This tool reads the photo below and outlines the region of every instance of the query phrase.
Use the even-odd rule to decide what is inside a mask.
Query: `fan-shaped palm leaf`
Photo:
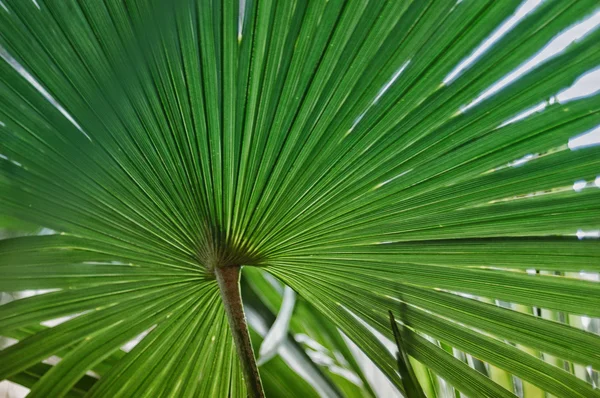
[[[291,333],[307,333],[344,357],[364,387],[352,386],[322,366],[308,365],[323,389],[310,385],[279,357],[260,367],[268,393],[276,394],[364,396],[374,394],[344,340],[347,335],[402,392],[404,388],[395,358],[379,334],[392,339],[387,312],[393,311],[412,337],[402,341],[421,382],[439,376],[470,397],[515,396],[511,373],[521,381],[526,396],[546,392],[558,397],[600,397],[594,386],[566,365],[600,369],[600,336],[559,322],[567,316],[600,317],[600,284],[564,275],[600,271],[600,246],[593,240],[578,240],[575,234],[600,228],[600,189],[571,190],[574,180],[594,181],[600,167],[599,148],[570,150],[567,140],[600,124],[600,95],[566,101],[555,96],[600,63],[597,0],[547,0],[507,29],[498,30],[521,6],[517,0],[358,1],[189,0],[174,2],[146,0],[104,1],[2,0],[0,10],[0,200],[4,224],[51,228],[54,234],[0,240],[0,289],[7,292],[49,288],[50,292],[0,305],[0,334],[19,341],[0,352],[0,376],[29,386],[32,396],[262,396],[262,385],[250,342],[259,343],[281,301],[256,275],[248,275],[247,303],[263,324],[249,335],[240,298],[240,267],[259,267],[296,291],[303,309],[290,322]],[[564,31],[594,14],[577,39],[557,53],[544,47]],[[491,379],[465,364],[456,353],[473,358]],[[53,327],[40,327],[40,322],[71,315],[70,320]],[[143,332],[145,337],[128,353],[120,348]],[[41,362],[54,354],[62,359],[54,365]],[[289,352],[302,352],[288,335]],[[498,301],[515,304],[520,311],[496,305]],[[425,393],[436,394],[436,386],[424,386]],[[529,308],[546,311],[538,317]]]

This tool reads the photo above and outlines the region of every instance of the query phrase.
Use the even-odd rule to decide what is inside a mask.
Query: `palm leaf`
[[[403,338],[392,312],[390,311],[389,313],[392,330],[395,342],[398,348],[397,359],[399,371],[402,379],[406,396],[410,398],[418,398],[426,397],[420,385],[412,366],[408,355],[404,347],[404,341],[408,333],[405,333],[405,338]]]
[[[321,358],[319,363],[313,363],[311,367],[318,369],[323,380],[320,384],[320,394],[327,396],[339,395],[344,396],[375,396],[368,379],[353,355],[342,333],[326,318],[304,301],[300,300],[295,304],[294,313],[287,328],[288,335],[293,335],[289,339],[297,345],[302,353],[302,346],[306,347],[307,354]],[[279,292],[284,288],[270,277],[255,269],[248,269],[245,273],[247,284],[243,285],[245,303],[255,310],[261,307],[263,316],[271,317],[270,322],[274,322],[274,315],[282,305],[284,292]],[[295,359],[299,360],[304,356],[309,357],[308,355],[296,354]],[[336,383],[331,387],[327,387],[332,381]],[[294,342],[297,335],[298,343]]]
[[[270,274],[299,294],[298,309],[290,321],[286,343],[320,381],[338,396],[369,396],[375,394],[344,339],[349,337],[402,394],[409,392],[390,350],[389,308],[411,333],[402,348],[423,379],[433,381],[424,390],[441,397],[439,377],[471,397],[514,396],[512,375],[526,395],[545,392],[559,398],[600,396],[585,374],[600,368],[600,336],[582,329],[581,316],[600,317],[600,284],[574,277],[578,272],[599,273],[598,241],[576,239],[600,228],[600,191],[592,186],[600,164],[599,147],[571,150],[568,140],[600,125],[600,95],[566,99],[559,94],[600,63],[596,0],[546,1],[530,7],[515,0],[347,1],[199,0],[51,1],[2,0],[0,10],[0,228],[0,291],[49,290],[45,293],[0,305],[0,334],[19,341],[0,352],[0,376],[30,387],[32,396],[262,396],[261,372],[267,392],[314,395],[317,389],[279,357],[258,370],[252,348],[265,334],[248,330],[238,284],[243,266],[247,307],[269,326],[281,304],[281,297],[252,266]],[[328,350],[338,351],[361,382],[361,387],[309,360],[293,334],[305,333]],[[67,316],[69,320],[51,328],[39,323]],[[129,353],[120,348],[140,335],[144,336]],[[62,359],[53,366],[42,362],[54,354]],[[587,182],[583,190],[571,188],[579,179]],[[470,367],[455,352],[474,359]],[[40,227],[45,236],[26,235]]]

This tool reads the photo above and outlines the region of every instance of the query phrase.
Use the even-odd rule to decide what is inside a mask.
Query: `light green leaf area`
[[[594,236],[600,228],[600,147],[569,148],[569,140],[600,125],[600,94],[564,99],[559,95],[600,64],[598,0],[546,0],[501,34],[497,32],[522,6],[518,0],[351,0],[198,0],[0,1],[0,291],[14,293],[43,289],[43,293],[0,305],[0,336],[19,340],[0,352],[0,377],[28,386],[33,397],[245,397],[252,354],[238,359],[240,335],[252,340],[256,352],[281,307],[283,283],[299,295],[280,352],[259,368],[267,396],[372,397],[379,392],[352,351],[349,338],[403,395],[411,394],[385,339],[392,339],[388,310],[402,328],[402,354],[430,398],[443,397],[441,377],[454,397],[514,397],[524,385],[525,396],[596,397],[600,354],[600,335],[585,330],[582,320],[600,318],[600,246]],[[230,327],[230,307],[215,279],[223,269],[243,266],[242,291],[251,331]],[[319,362],[307,341],[316,344],[329,362]],[[582,34],[565,42],[562,35],[574,27]],[[51,328],[40,323],[64,317],[69,319]],[[569,43],[547,58],[549,46]],[[137,337],[138,343],[129,352],[120,348]],[[457,66],[473,54],[478,55],[457,72]],[[583,189],[573,189],[574,181],[587,181]],[[52,364],[43,361],[54,355],[62,360]],[[480,46],[495,37],[487,51]]]
[[[100,282],[70,288],[14,301],[2,306],[2,334],[20,339],[19,343],[2,350],[1,378],[16,377],[52,354],[59,354],[62,360],[46,372],[31,389],[31,396],[59,396],[68,392],[89,368],[101,374],[101,378],[87,394],[93,396],[144,394],[153,395],[168,391],[183,395],[214,395],[245,396],[239,366],[216,285],[200,276],[181,277],[174,273],[162,277],[162,282],[147,280],[141,272],[135,281],[127,281],[127,272],[121,273],[117,270],[109,279],[98,276]],[[54,327],[35,330],[38,322],[74,313],[79,315],[73,319]],[[125,357],[119,348],[141,333],[148,330],[148,335]],[[55,253],[54,259],[46,253],[38,258],[41,265],[61,259],[61,252]],[[56,248],[54,236],[49,236],[51,248]],[[34,333],[26,333],[21,328],[34,327]],[[86,275],[75,274],[72,278],[86,280]],[[107,367],[103,361],[112,359],[113,366]],[[59,275],[57,280],[62,281],[71,277]],[[218,379],[212,378],[213,373],[221,375]],[[70,252],[65,246],[62,252]],[[62,256],[66,260],[74,256]],[[190,360],[181,361],[184,356]]]
[[[319,395],[312,386],[286,364],[283,359],[276,357],[271,360],[260,369],[264,385],[265,394],[275,396],[279,395],[288,396],[319,397]],[[253,339],[253,343],[257,348],[262,340],[255,332],[252,333]]]
[[[297,359],[305,356],[304,351],[324,357],[319,364],[313,364],[307,356],[309,366],[313,368],[308,371],[315,378],[319,380],[317,390],[326,396],[369,397],[376,396],[370,384],[340,332],[330,321],[305,301],[300,301],[296,303],[288,330],[288,339],[298,346],[301,353],[296,354]],[[282,303],[281,285],[276,281],[265,278],[263,272],[252,268],[247,268],[244,275],[248,284],[243,286],[245,304],[257,311],[260,310],[264,317],[273,323],[275,315]],[[302,341],[307,335],[311,341]],[[340,374],[340,370],[352,373],[345,373]]]

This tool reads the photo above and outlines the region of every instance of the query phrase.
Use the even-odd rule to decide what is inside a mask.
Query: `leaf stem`
[[[253,350],[250,339],[242,302],[239,283],[241,266],[228,266],[226,267],[215,267],[215,273],[233,337],[241,364],[244,377],[248,392],[248,396],[252,398],[264,398],[264,393]]]

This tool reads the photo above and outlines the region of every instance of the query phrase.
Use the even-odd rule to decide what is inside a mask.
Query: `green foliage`
[[[245,0],[243,10],[238,1],[220,0],[63,0],[1,0],[0,21],[0,227],[7,229],[0,242],[0,292],[47,289],[51,291],[0,305],[0,335],[19,341],[0,352],[0,377],[30,387],[32,397],[89,396],[243,397],[248,393],[215,276],[215,268],[244,266],[242,284],[255,352],[281,305],[280,282],[292,288],[299,296],[280,354],[259,368],[268,396],[373,396],[376,390],[352,353],[351,340],[399,390],[410,394],[406,376],[385,344],[393,339],[388,310],[411,332],[401,343],[403,362],[426,391],[444,397],[439,377],[450,384],[449,391],[473,397],[514,397],[511,375],[537,390],[564,398],[600,396],[585,375],[585,366],[600,370],[600,336],[569,325],[569,316],[600,317],[600,284],[567,275],[600,271],[600,244],[575,238],[575,231],[600,229],[600,189],[571,190],[574,180],[593,180],[600,169],[600,147],[570,151],[567,140],[600,124],[600,94],[561,103],[553,97],[600,63],[600,29],[596,29],[496,93],[479,100],[485,90],[540,52],[554,37],[596,11],[597,0],[549,0],[542,3],[450,81],[445,78],[520,6],[517,0],[368,0]],[[331,364],[316,362],[296,336],[308,335],[330,356]],[[504,122],[545,101],[546,109],[513,123]],[[144,332],[145,336],[129,353],[120,348]],[[499,300],[532,310],[523,312],[495,305]],[[71,319],[52,328],[39,323],[67,316]],[[478,361],[479,371],[462,361],[466,354]],[[44,227],[56,233],[36,237],[31,231]],[[62,359],[54,365],[42,362],[54,354]],[[517,168],[514,161],[533,155]],[[339,375],[340,368],[356,377]]]
[[[421,387],[411,364],[409,356],[404,347],[407,343],[406,340],[411,338],[407,328],[403,327],[401,332],[395,319],[392,311],[389,311],[389,315],[395,342],[399,352],[396,354],[399,372],[403,383],[404,391],[404,395],[408,398],[425,398],[426,396]],[[403,333],[405,337],[401,337]]]

